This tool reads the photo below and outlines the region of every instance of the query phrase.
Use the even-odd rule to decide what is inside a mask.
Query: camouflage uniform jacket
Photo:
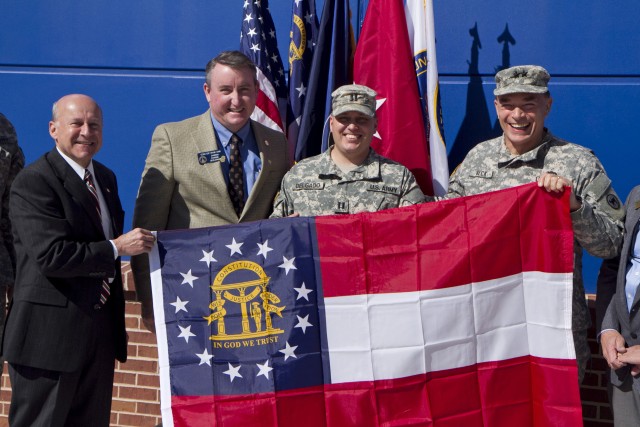
[[[2,198],[0,206],[0,288],[9,285],[13,285],[16,259],[13,244],[13,240],[8,212],[9,208],[9,193],[11,184],[16,175],[24,167],[24,155],[18,145],[15,129],[5,116],[0,113],[0,194]]]
[[[460,165],[452,174],[450,178],[447,198],[470,195],[508,188],[533,182],[545,172],[553,172],[572,181],[574,194],[582,204],[581,208],[571,213],[574,236],[573,331],[584,331],[589,327],[590,319],[586,303],[582,275],[582,248],[594,256],[605,258],[616,256],[621,245],[622,237],[624,210],[622,204],[614,191],[601,163],[589,149],[557,138],[547,131],[541,145],[530,151],[521,155],[514,155],[509,152],[504,143],[502,136],[479,144],[471,150]]]
[[[276,198],[271,218],[287,216],[295,212],[303,216],[313,216],[337,214],[346,214],[377,211],[391,208],[407,206],[423,202],[424,196],[411,172],[403,166],[379,155],[370,149],[368,156],[362,164],[346,174],[331,160],[329,149],[324,153],[304,160],[295,165],[283,178],[281,190]]]

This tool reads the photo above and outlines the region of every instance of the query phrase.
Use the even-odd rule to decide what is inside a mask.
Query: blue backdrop
[[[52,3],[27,0],[20,2],[0,2],[0,14],[5,18],[0,29],[0,109],[14,124],[29,163],[53,146],[47,128],[52,103],[64,94],[79,92],[90,94],[101,104],[105,114],[104,146],[97,158],[111,167],[118,176],[122,201],[127,212],[126,223],[129,227],[134,201],[153,129],[159,123],[180,120],[203,112],[208,107],[202,90],[204,65],[221,50],[238,49],[243,0],[156,0],[124,1],[68,0]],[[452,169],[473,144],[499,133],[492,98],[493,76],[500,67],[528,63],[544,65],[551,73],[554,102],[547,124],[557,136],[592,148],[602,161],[622,199],[640,179],[634,166],[637,155],[634,126],[640,95],[640,31],[640,4],[632,0],[623,0],[614,3],[588,0],[578,3],[547,0],[509,5],[497,0],[434,0],[435,20],[445,134]],[[291,0],[271,0],[270,9],[275,22],[281,55],[288,55]],[[350,0],[356,34],[368,1]],[[599,261],[589,259],[585,265],[587,288],[593,291]],[[317,13],[321,14],[323,1],[319,0]]]

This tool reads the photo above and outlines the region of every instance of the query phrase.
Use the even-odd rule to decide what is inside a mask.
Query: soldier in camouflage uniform
[[[281,190],[276,199],[271,217],[282,217],[297,214],[304,216],[312,216],[336,214],[346,214],[380,210],[417,204],[424,201],[424,196],[411,172],[403,166],[379,155],[370,148],[371,139],[376,130],[377,122],[375,115],[375,91],[363,85],[345,85],[332,92],[332,114],[330,118],[331,137],[335,144],[324,153],[304,160],[295,165],[283,178]]]
[[[581,382],[591,353],[587,344],[587,331],[590,321],[582,278],[582,249],[595,256],[605,258],[616,256],[621,243],[624,211],[621,202],[612,187],[603,167],[591,150],[555,137],[544,126],[544,120],[550,110],[552,101],[547,86],[550,76],[544,68],[537,66],[517,66],[499,72],[496,76],[495,107],[503,132],[502,136],[479,144],[471,150],[460,165],[451,175],[447,198],[483,193],[507,188],[536,181],[548,191],[560,192],[567,186],[572,186],[570,206],[574,235],[573,321],[572,325],[580,378]]]
[[[14,280],[16,259],[13,244],[13,239],[9,214],[9,193],[11,184],[18,173],[24,166],[24,155],[17,142],[17,136],[14,127],[4,115],[0,113],[0,194],[2,198],[0,208],[0,341],[1,343],[5,317],[5,311],[7,300],[7,293],[12,291]]]

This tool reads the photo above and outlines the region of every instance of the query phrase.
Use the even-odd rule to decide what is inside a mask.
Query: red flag
[[[379,154],[401,163],[413,173],[425,194],[433,194],[429,157],[418,88],[415,76],[415,65],[408,35],[404,5],[403,0],[371,0],[368,6],[355,54],[354,65],[354,82],[370,87],[377,92],[378,110],[378,132],[371,145]]]
[[[348,426],[580,426],[581,410],[571,326],[573,239],[567,192],[558,198],[531,184],[502,191],[372,213],[259,221],[231,226],[158,232],[157,245],[152,254],[152,277],[160,370],[163,422],[165,426],[343,427]]]

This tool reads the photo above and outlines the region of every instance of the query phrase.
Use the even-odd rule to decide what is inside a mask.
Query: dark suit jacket
[[[640,345],[640,316],[638,312],[640,308],[640,291],[636,292],[631,311],[628,310],[625,294],[626,271],[638,233],[638,229],[640,221],[640,186],[636,186],[630,193],[626,202],[626,214],[623,245],[620,256],[603,261],[598,279],[596,305],[598,332],[607,329],[614,329],[619,331],[625,339],[627,346]],[[620,385],[629,374],[629,368],[625,367],[619,370],[611,372],[611,380],[613,384]],[[635,378],[633,387],[640,392],[640,378]]]
[[[289,168],[287,142],[284,135],[252,120],[251,127],[260,152],[262,168],[239,219],[229,196],[223,170],[219,162],[200,164],[198,153],[223,149],[216,139],[209,109],[201,115],[178,122],[161,124],[155,129],[142,177],[133,215],[133,227],[140,227],[154,231],[206,227],[252,221],[268,218],[283,177]],[[132,257],[131,261],[138,297],[142,304],[143,315],[149,315],[152,310],[152,299],[149,273],[148,254]]]
[[[77,370],[90,349],[90,332],[98,310],[107,310],[113,326],[115,356],[122,361],[126,361],[126,333],[124,323],[124,302],[119,259],[114,261],[112,245],[104,236],[98,215],[85,184],[55,148],[21,172],[13,183],[10,196],[10,212],[17,258],[17,270],[13,299],[9,310],[2,347],[2,355],[9,362],[38,368],[67,372]],[[114,235],[122,234],[124,215],[118,195],[115,174],[100,163],[93,161],[95,177],[101,189],[110,213]],[[95,309],[99,298],[102,279],[114,277],[108,303],[100,309]]]

